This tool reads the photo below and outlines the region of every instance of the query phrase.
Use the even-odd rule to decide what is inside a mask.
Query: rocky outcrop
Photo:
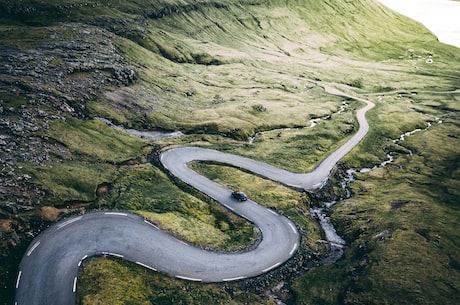
[[[44,35],[43,39],[30,42],[18,41],[8,41],[1,46],[0,53],[3,62],[0,68],[0,79],[3,89],[15,94],[27,95],[40,102],[46,104],[59,112],[72,113],[83,115],[85,102],[94,97],[104,88],[111,86],[129,85],[135,81],[136,74],[119,51],[113,42],[113,35],[107,31],[87,25],[77,24],[67,24],[43,29],[27,28],[23,31],[30,31],[35,33],[19,33],[19,35]]]
[[[34,235],[34,231],[57,219],[61,213],[52,207],[41,208],[45,193],[37,186],[31,183],[32,177],[22,171],[21,164],[28,163],[43,165],[49,160],[51,155],[65,157],[71,154],[65,146],[44,136],[51,120],[65,120],[65,116],[86,117],[85,105],[87,101],[96,99],[99,94],[109,88],[129,85],[136,81],[136,74],[114,43],[114,35],[107,31],[96,27],[77,23],[73,24],[62,24],[50,27],[20,27],[0,29],[0,177],[0,240],[0,256],[8,257],[11,249]]]

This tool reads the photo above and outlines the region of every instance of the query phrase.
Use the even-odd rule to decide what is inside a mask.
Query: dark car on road
[[[237,191],[233,191],[231,194],[232,197],[240,201],[246,201],[248,199],[246,194],[243,192]]]

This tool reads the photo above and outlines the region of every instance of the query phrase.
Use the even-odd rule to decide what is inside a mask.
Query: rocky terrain
[[[69,116],[85,119],[87,115],[85,108],[86,102],[96,98],[104,89],[132,84],[136,79],[135,72],[112,42],[113,35],[106,31],[89,25],[75,24],[63,24],[51,28],[35,29],[1,29],[0,67],[0,197],[1,256],[4,261],[19,244],[24,244],[50,221],[55,221],[58,215],[50,216],[38,208],[46,193],[31,182],[31,176],[21,171],[23,162],[41,165],[50,159],[50,154],[65,156],[69,154],[68,147],[44,136],[51,120],[64,120]],[[31,39],[31,35],[43,35],[41,40]],[[13,34],[17,39],[6,39]]]
[[[317,162],[355,130],[352,113],[359,106],[349,102],[342,118],[335,115],[343,101],[327,94],[314,83],[322,81],[339,86],[354,95],[373,93],[377,103],[376,111],[369,114],[371,129],[369,137],[343,162],[340,173],[351,167],[362,168],[380,164],[389,151],[395,151],[395,167],[381,168],[368,174],[361,172],[351,186],[353,197],[343,193],[339,176],[320,193],[296,199],[294,205],[280,208],[280,212],[294,210],[304,213],[311,203],[347,198],[329,212],[347,245],[343,259],[334,265],[317,268],[303,274],[311,265],[309,255],[317,250],[319,257],[328,244],[321,244],[321,234],[311,218],[300,219],[304,230],[304,250],[284,268],[240,285],[224,287],[235,303],[269,304],[273,298],[280,302],[328,304],[408,304],[415,299],[421,304],[452,303],[459,294],[458,279],[458,234],[453,232],[458,200],[458,94],[444,93],[459,87],[458,49],[441,44],[423,27],[382,8],[373,1],[253,1],[132,0],[128,2],[107,0],[23,1],[0,0],[0,179],[0,304],[11,304],[18,264],[31,239],[52,223],[69,215],[99,208],[115,208],[159,212],[168,220],[175,208],[201,225],[203,207],[190,208],[189,192],[177,191],[149,159],[151,151],[170,145],[191,144],[220,149],[275,163],[279,160],[292,169],[303,167],[292,160],[305,157],[307,163]],[[193,136],[151,144],[115,133],[102,122],[91,119],[95,115],[127,128],[180,130]],[[162,278],[138,294],[170,299],[194,293],[211,296],[212,287],[200,287],[184,292],[188,284],[174,283],[156,293],[155,285],[173,280]],[[124,296],[140,287],[118,291],[128,280],[109,287],[99,286],[102,297]],[[400,147],[391,139],[417,128],[424,131]],[[246,143],[246,136],[261,131],[277,131],[279,136],[260,136]],[[292,199],[281,190],[281,194],[269,194],[275,203]],[[123,275],[130,280],[141,273],[133,267]],[[436,116],[444,121],[425,131],[426,122],[433,122]],[[307,128],[315,118],[323,118],[315,128]],[[114,278],[107,269],[106,273],[91,278]],[[139,206],[140,198],[147,198],[148,207]],[[76,181],[74,185],[60,180],[64,176]],[[426,209],[440,214],[428,219]],[[169,193],[182,198],[170,201]],[[443,236],[420,240],[419,236]],[[245,296],[242,302],[237,301],[239,293]],[[441,286],[435,289],[429,287],[433,282]]]

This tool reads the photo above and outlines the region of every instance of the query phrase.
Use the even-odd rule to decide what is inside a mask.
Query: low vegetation
[[[353,102],[346,111],[339,113],[340,109],[336,109],[332,112],[324,115],[312,126],[310,122],[306,127],[273,129],[265,132],[256,133],[253,138],[252,143],[245,142],[241,142],[240,145],[221,143],[211,143],[206,145],[211,148],[259,160],[288,170],[294,172],[304,173],[310,171],[331,152],[344,143],[358,128],[357,122],[354,118],[354,111],[355,107],[360,107],[358,103]]]
[[[434,100],[453,110],[457,107],[457,98],[441,95],[421,94],[410,98],[418,109],[424,109],[431,115],[439,115],[443,123],[435,123],[428,129],[417,132],[398,144],[402,153],[398,153],[394,163],[367,173],[356,173],[356,181],[350,184],[354,196],[335,207],[331,216],[348,243],[344,258],[335,265],[316,268],[310,271],[294,285],[299,304],[415,304],[455,304],[459,296],[459,268],[458,263],[459,249],[455,246],[459,241],[455,223],[459,216],[458,201],[458,156],[457,151],[459,115],[451,111],[442,114],[427,104],[433,105]]]
[[[184,192],[176,186],[157,168],[149,164],[146,164],[134,167],[127,167],[120,170],[114,184],[111,196],[98,200],[105,203],[107,207],[123,210],[133,211],[146,217],[163,229],[182,239],[198,246],[223,250],[237,250],[253,243],[258,236],[257,232],[251,224],[229,212],[216,203],[209,200],[204,201]]]
[[[281,212],[286,216],[294,220],[298,224],[305,234],[305,238],[310,248],[313,249],[316,241],[322,237],[318,225],[309,216],[309,207],[305,204],[306,200],[303,194],[273,182],[225,165],[202,163],[194,163],[192,168],[205,176],[233,190],[243,190],[253,200],[268,207]]]
[[[351,94],[373,100],[377,105],[368,115],[371,130],[364,141],[341,161],[343,168],[373,167],[393,153],[394,163],[370,172],[358,173],[350,186],[354,196],[336,205],[329,215],[348,244],[343,258],[333,265],[314,267],[301,276],[283,279],[289,291],[275,295],[277,299],[298,304],[455,304],[459,296],[459,235],[457,231],[459,187],[458,130],[459,95],[431,92],[457,89],[460,76],[458,49],[437,42],[435,37],[419,24],[388,11],[374,1],[207,1],[146,0],[124,1],[88,0],[42,1],[26,0],[19,2],[0,0],[0,35],[1,47],[0,90],[1,209],[0,304],[12,304],[17,266],[30,238],[52,221],[96,209],[120,209],[141,214],[172,234],[201,247],[234,251],[251,245],[259,236],[253,226],[206,197],[171,178],[156,165],[155,156],[159,151],[178,145],[196,145],[242,155],[297,172],[308,172],[359,128],[353,115],[361,103],[326,94],[319,84],[326,82]],[[79,277],[78,304],[275,304],[273,282],[257,291],[242,285],[206,285],[177,280],[124,261],[100,258],[86,262]],[[304,232],[303,240],[312,252],[322,232],[309,215],[308,196],[223,164],[193,163],[194,169],[230,188],[244,190],[253,199],[292,218]],[[102,117],[128,128],[180,131],[187,133],[183,138],[147,141],[114,129],[94,117]],[[56,208],[54,220],[43,218],[43,209]],[[421,129],[403,141],[395,141],[405,132]],[[309,128],[312,119],[319,118],[316,126]]]
[[[90,305],[105,304],[123,305],[128,304],[207,304],[229,304],[236,305],[249,304],[274,305],[273,300],[267,300],[260,296],[236,290],[231,287],[224,289],[218,285],[196,283],[177,280],[168,276],[140,268],[135,264],[123,261],[110,259],[94,259],[83,266],[83,272],[79,282],[84,284],[80,289],[79,298],[77,304],[86,304]]]
[[[80,121],[70,117],[63,121],[53,121],[44,135],[50,142],[59,143],[54,149],[50,151],[49,160],[40,164],[36,164],[23,162],[21,171],[30,174],[34,182],[47,192],[45,203],[53,205],[64,205],[68,202],[86,201],[94,201],[96,197],[96,190],[98,185],[104,182],[113,181],[119,168],[125,160],[134,159],[145,160],[143,149],[149,152],[148,142],[138,138],[116,131],[98,120]]]

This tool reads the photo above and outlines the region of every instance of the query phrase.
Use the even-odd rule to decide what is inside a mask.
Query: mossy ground
[[[47,192],[45,204],[52,204],[63,205],[67,202],[74,201],[94,201],[96,197],[96,191],[98,184],[105,182],[112,181],[116,175],[119,165],[123,161],[131,159],[142,158],[149,149],[147,141],[119,132],[96,120],[81,121],[73,118],[68,118],[64,121],[52,121],[48,130],[40,136],[46,137],[51,143],[58,143],[64,146],[51,150],[50,159],[43,164],[38,165],[23,162],[21,171],[31,175],[35,183]]]
[[[90,261],[83,266],[83,274],[78,283],[83,283],[77,304],[86,304],[90,305],[105,304],[123,305],[128,304],[203,304],[229,304],[236,305],[249,304],[274,305],[274,300],[266,300],[260,296],[231,289],[222,289],[219,285],[209,284],[202,284],[177,280],[168,276],[143,269],[132,263],[110,259],[95,259]],[[101,291],[110,291],[110,294],[101,293]],[[92,285],[85,285],[90,281]]]
[[[350,93],[373,99],[378,105],[368,114],[371,129],[365,140],[341,161],[348,167],[372,166],[381,162],[391,150],[396,153],[395,165],[360,175],[351,186],[355,196],[336,206],[331,216],[348,243],[344,258],[334,265],[313,268],[293,284],[297,304],[410,304],[454,304],[458,297],[459,236],[457,231],[459,187],[458,156],[458,94],[389,94],[393,91],[448,90],[457,88],[460,76],[458,49],[441,44],[420,25],[386,10],[373,1],[238,1],[128,1],[22,1],[19,5],[0,0],[3,26],[0,32],[2,41],[17,48],[32,48],[48,34],[48,26],[72,40],[70,28],[55,26],[55,22],[70,23],[72,29],[88,23],[107,34],[127,61],[136,69],[138,81],[128,88],[106,87],[97,98],[84,103],[86,116],[102,116],[131,128],[181,130],[192,135],[180,139],[151,142],[133,137],[112,129],[100,121],[71,118],[51,122],[50,129],[37,134],[61,149],[52,150],[50,159],[41,166],[23,163],[21,171],[32,175],[32,182],[47,193],[43,205],[59,206],[66,202],[83,201],[93,203],[92,208],[112,208],[136,211],[150,218],[163,228],[197,245],[223,249],[236,249],[252,242],[256,234],[251,226],[205,198],[197,198],[173,184],[165,174],[149,162],[152,151],[175,145],[200,145],[246,156],[299,172],[309,171],[357,129],[353,114],[360,104],[350,100],[347,111],[335,115],[344,99],[326,94],[315,82],[324,81],[343,87]],[[265,304],[272,302],[256,294],[235,290],[229,293],[213,286],[179,281],[121,261],[102,259],[89,262],[81,274],[78,291],[80,304]],[[296,221],[306,232],[305,238],[311,246],[320,235],[317,226],[310,218],[301,194],[235,169],[214,164],[195,164],[196,168],[211,178],[231,187],[244,189],[253,199],[281,211]],[[391,141],[406,131],[425,127],[436,118],[443,121],[396,144]],[[31,79],[23,79],[18,87],[48,91],[46,86]],[[310,118],[332,116],[310,129],[299,129],[310,125]],[[106,194],[96,194],[96,188],[103,181],[111,186]],[[5,98],[15,107],[27,103],[25,98]],[[250,144],[245,139],[259,131],[268,131]],[[96,72],[89,70],[77,75],[84,78]],[[366,93],[382,93],[382,98]],[[297,129],[270,131],[287,127]]]
[[[322,237],[318,225],[309,216],[309,207],[305,204],[306,200],[305,195],[274,182],[259,177],[232,167],[216,164],[200,163],[196,163],[191,166],[200,173],[213,180],[234,190],[242,190],[253,200],[257,202],[282,213],[296,222],[301,228],[305,234],[304,238],[311,249],[314,249],[315,242]]]
[[[432,127],[409,136],[401,145],[413,154],[397,155],[394,164],[366,173],[356,173],[357,180],[350,185],[354,196],[335,207],[331,216],[349,244],[343,259],[333,266],[324,266],[311,270],[294,285],[300,304],[415,304],[455,304],[459,296],[459,281],[458,260],[460,253],[458,247],[459,235],[455,232],[459,215],[458,170],[458,114],[448,111],[444,115],[441,123],[434,123]],[[438,103],[448,108],[457,108],[457,98],[439,95],[421,94],[410,98],[417,108],[428,110],[427,103],[438,108]],[[439,115],[432,107],[429,115]]]
[[[114,184],[114,189],[111,196],[100,200],[105,202],[108,207],[124,210],[129,210],[141,214],[155,223],[161,228],[186,241],[198,246],[223,250],[236,250],[254,242],[258,235],[251,224],[229,212],[216,203],[206,202],[186,193],[170,182],[166,175],[150,164],[139,165],[141,166],[123,168],[119,172]]]

